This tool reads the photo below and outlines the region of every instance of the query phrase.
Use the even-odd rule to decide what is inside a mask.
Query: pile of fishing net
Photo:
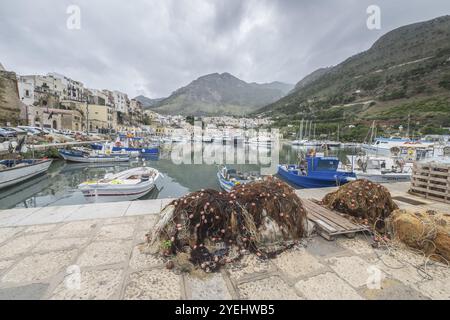
[[[418,212],[414,212],[403,210],[395,210],[387,221],[387,226],[393,238],[400,241],[409,247],[420,250],[428,257],[441,262],[450,262],[450,213],[438,213],[434,211]]]
[[[264,180],[236,186],[229,193],[212,190],[203,190],[191,193],[170,203],[161,212],[159,220],[147,236],[148,242],[148,252],[162,254],[167,257],[174,257],[179,254],[187,257],[192,264],[200,267],[207,272],[217,270],[220,266],[238,259],[244,254],[251,252],[262,258],[272,257],[280,252],[293,246],[307,234],[307,224],[306,213],[301,201],[292,188],[285,183],[273,177],[269,177]]]
[[[367,224],[379,232],[385,233],[385,225],[384,220],[395,210],[399,208],[393,200],[387,188],[379,184],[374,183],[364,179],[360,179],[346,184],[340,187],[337,191],[329,193],[322,199],[322,203],[328,207],[342,213],[347,214],[357,219],[357,222]]]

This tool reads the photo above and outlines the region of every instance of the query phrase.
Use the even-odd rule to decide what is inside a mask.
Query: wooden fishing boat
[[[67,161],[75,162],[90,163],[115,162],[122,162],[130,160],[130,156],[127,154],[116,153],[104,154],[93,152],[88,150],[84,150],[78,149],[74,150],[60,149],[59,152],[60,156]]]
[[[260,175],[256,173],[243,173],[231,168],[225,166],[221,166],[217,174],[218,181],[221,188],[229,193],[233,187],[237,185],[245,184],[250,182],[260,180],[262,179]]]
[[[341,171],[338,170],[340,160],[335,157],[319,157],[313,156],[311,157],[307,157],[305,165],[278,165],[278,173],[281,177],[297,186],[304,188],[317,188],[337,186],[347,183],[356,179],[355,172]]]

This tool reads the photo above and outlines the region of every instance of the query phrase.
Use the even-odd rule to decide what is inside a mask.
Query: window
[[[337,170],[339,162],[338,161],[330,160],[319,160],[318,163],[318,168],[316,169],[323,170],[333,170],[333,171]]]

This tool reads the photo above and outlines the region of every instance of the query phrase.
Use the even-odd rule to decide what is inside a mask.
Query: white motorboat
[[[390,138],[378,138],[371,144],[363,144],[362,149],[368,152],[373,153],[377,155],[390,156],[392,148],[397,148],[403,150],[425,150],[432,151],[434,145],[430,143],[426,143],[419,141],[415,141],[408,138],[392,137]]]
[[[303,140],[305,139],[301,140],[295,140],[291,141],[291,144],[295,146],[303,146],[307,140]]]
[[[406,182],[410,181],[412,172],[412,165],[405,162],[402,158],[376,157],[360,156],[353,159],[353,171],[356,175],[358,179],[366,179],[378,183]],[[348,156],[349,161],[352,162],[351,156]]]
[[[52,159],[28,159],[24,160],[4,160],[0,161],[0,188],[7,187],[13,185],[31,178],[47,171],[52,163]]]
[[[111,201],[128,201],[140,198],[147,194],[154,188],[157,181],[162,175],[158,170],[148,167],[137,167],[114,174],[107,174],[103,179],[92,181],[87,181],[82,183],[78,187],[86,198],[101,199]]]
[[[213,139],[211,136],[207,135],[203,135],[202,141],[206,143],[210,143],[214,140]]]
[[[261,136],[254,137],[249,139],[247,143],[251,145],[266,146],[271,146],[272,142],[272,141],[271,137],[261,135]]]

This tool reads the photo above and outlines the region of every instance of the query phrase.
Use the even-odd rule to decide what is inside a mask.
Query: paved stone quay
[[[245,256],[239,263],[227,266],[219,272],[199,277],[167,270],[160,258],[142,253],[140,249],[145,240],[145,235],[158,219],[157,213],[169,200],[143,201],[75,206],[7,210],[0,213],[0,299],[450,299],[450,270],[444,265],[425,260],[422,256],[403,249],[389,251],[371,248],[369,236],[362,234],[352,239],[341,237],[331,243],[318,236],[314,236],[306,241],[305,245],[282,253],[275,259],[264,261],[253,255]],[[300,195],[308,197],[309,190],[300,190]]]

